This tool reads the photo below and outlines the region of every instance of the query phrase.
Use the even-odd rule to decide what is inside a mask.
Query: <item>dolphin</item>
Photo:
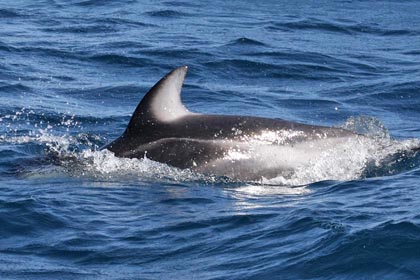
[[[248,116],[202,114],[189,111],[181,101],[181,90],[188,67],[182,66],[170,72],[154,85],[143,98],[135,110],[127,127],[121,136],[102,148],[112,151],[117,157],[132,158],[146,158],[182,169],[189,169],[199,173],[218,176],[224,176],[235,180],[250,181],[273,178],[277,176],[289,176],[299,167],[315,161],[329,149],[345,144],[351,139],[356,139],[363,136],[345,129],[304,124],[278,119]]]

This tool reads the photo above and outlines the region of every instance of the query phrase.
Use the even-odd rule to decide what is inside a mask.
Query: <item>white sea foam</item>
[[[153,161],[146,158],[140,159],[120,158],[116,157],[113,153],[107,150],[93,151],[89,150],[85,150],[76,155],[77,168],[70,171],[70,173],[75,176],[86,176],[107,179],[116,180],[134,176],[145,179],[167,179],[177,181],[191,181],[203,179],[203,176],[195,173],[187,169],[183,170],[171,167],[165,164]]]

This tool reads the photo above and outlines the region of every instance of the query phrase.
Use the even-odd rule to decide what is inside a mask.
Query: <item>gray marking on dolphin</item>
[[[146,158],[182,169],[188,168],[200,173],[224,176],[240,180],[256,180],[290,174],[298,167],[312,160],[316,160],[319,155],[332,147],[345,143],[350,138],[364,137],[344,129],[303,124],[284,120],[259,117],[226,115],[209,115],[190,112],[181,101],[181,90],[187,70],[187,66],[182,66],[170,72],[153,86],[138,105],[124,133],[114,141],[104,147],[114,153],[116,157],[135,158]]]

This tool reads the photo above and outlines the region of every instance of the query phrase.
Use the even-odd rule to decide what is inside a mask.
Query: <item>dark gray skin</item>
[[[159,81],[145,96],[136,109],[125,132],[117,139],[104,147],[114,153],[117,157],[136,158],[146,158],[183,169],[188,168],[201,172],[244,179],[257,179],[263,177],[275,177],[280,171],[275,169],[265,170],[261,168],[256,171],[248,166],[245,170],[235,170],[236,161],[222,161],[227,165],[229,170],[220,170],[214,165],[221,161],[232,148],[239,147],[247,151],[248,144],[264,133],[298,132],[298,135],[290,138],[283,139],[281,143],[275,140],[270,143],[264,142],[265,147],[272,147],[285,146],[292,148],[296,145],[307,142],[315,142],[324,139],[357,137],[357,134],[343,129],[309,125],[282,120],[248,116],[214,115],[207,115],[192,113],[185,108],[181,101],[180,94],[187,67],[183,66],[172,71]]]

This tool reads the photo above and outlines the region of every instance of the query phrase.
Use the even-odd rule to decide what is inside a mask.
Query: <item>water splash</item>
[[[356,133],[360,134],[374,138],[389,139],[390,135],[388,130],[382,122],[376,118],[371,116],[353,116],[348,118],[344,124],[340,126],[341,128],[352,131]]]
[[[110,180],[115,181],[133,178],[139,178],[143,180],[155,179],[176,181],[179,182],[203,180],[209,181],[215,179],[212,177],[206,177],[203,175],[197,174],[187,169],[182,170],[169,166],[165,164],[153,161],[146,158],[140,159],[118,158],[111,152],[107,150],[93,151],[89,150],[85,150],[80,153],[71,155],[75,157],[60,163],[65,167],[69,175],[79,177],[87,177],[104,180]]]
[[[349,139],[347,142],[339,146],[332,147],[324,151],[316,161],[309,161],[305,164],[300,166],[290,176],[279,176],[270,180],[264,179],[263,184],[286,185],[293,186],[306,185],[315,182],[327,180],[349,181],[369,177],[391,175],[401,172],[414,167],[405,165],[404,162],[409,158],[416,160],[417,151],[415,151],[420,145],[419,139],[413,139],[402,141],[398,141],[387,139],[365,138]]]

